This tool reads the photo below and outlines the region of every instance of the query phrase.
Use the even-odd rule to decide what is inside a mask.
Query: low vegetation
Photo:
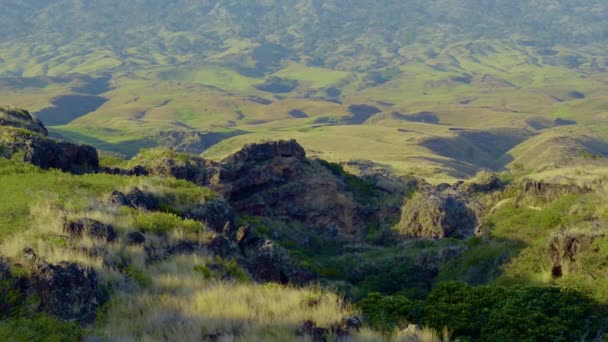
[[[51,340],[80,340],[84,338],[140,340],[201,340],[212,339],[278,341],[324,338],[328,340],[388,341],[509,340],[554,341],[601,339],[606,333],[606,279],[607,238],[602,228],[606,221],[606,174],[601,168],[583,170],[566,167],[561,178],[554,169],[538,173],[516,172],[497,176],[486,171],[464,182],[435,186],[420,179],[371,173],[365,176],[351,175],[343,165],[305,157],[302,147],[292,140],[248,146],[221,164],[167,149],[145,151],[129,161],[111,160],[113,164],[81,175],[38,168],[24,161],[18,152],[0,159],[0,214],[7,219],[0,221],[0,332],[16,341],[44,335]],[[429,216],[436,230],[452,229],[440,218],[457,203],[455,215],[472,214],[475,222],[459,228],[460,236],[404,238],[396,234],[400,217],[411,201],[425,201],[443,197],[433,207],[437,213]],[[275,197],[274,186],[287,193],[310,194],[302,185],[316,187],[312,193],[328,197],[341,193],[335,202],[310,208],[303,219],[291,196]],[[219,197],[239,186],[248,191],[247,196]],[[314,222],[333,222],[334,230]],[[413,224],[428,224],[413,214]],[[328,183],[334,186],[328,196]],[[236,180],[229,178],[236,169]]]

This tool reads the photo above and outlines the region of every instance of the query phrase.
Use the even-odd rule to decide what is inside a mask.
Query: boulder
[[[466,202],[461,198],[454,194],[430,190],[424,190],[417,193],[412,199],[407,201],[403,208],[402,213],[401,220],[397,227],[400,234],[405,237],[414,238],[426,238],[439,239],[447,237],[454,237],[461,238],[473,235],[477,225],[477,218],[475,212],[468,207]]]
[[[41,309],[54,316],[67,321],[73,321],[85,324],[93,323],[102,298],[97,276],[94,270],[72,263],[63,262],[57,265],[45,264],[40,265],[35,272],[32,279],[35,288],[40,296],[41,304]]]
[[[344,317],[342,320],[342,326],[343,326],[345,330],[350,331],[354,330],[358,332],[361,329],[362,325],[361,320],[357,317]]]
[[[306,338],[314,342],[327,342],[330,335],[329,329],[320,327],[316,326],[318,325],[313,321],[308,320],[301,323],[300,327],[297,329],[296,333],[299,337]]]
[[[110,198],[111,203],[121,206],[128,206],[132,208],[137,209],[149,211],[153,211],[158,210],[159,206],[159,202],[157,198],[150,194],[143,192],[140,188],[134,187],[129,193],[125,195],[124,193],[117,191],[113,192]]]
[[[201,221],[210,229],[218,233],[230,236],[235,233],[235,215],[230,205],[225,200],[212,200],[188,212],[186,217]]]
[[[256,281],[265,282],[272,282],[282,284],[304,284],[308,283],[314,279],[314,273],[308,270],[304,269],[290,258],[288,254],[279,246],[269,240],[258,240],[258,248],[254,250],[249,249],[246,255],[248,258],[248,269]]]
[[[195,241],[187,240],[183,240],[172,246],[167,250],[167,255],[177,255],[200,254],[204,254],[207,250],[205,245],[201,243]]]
[[[227,238],[223,236],[217,236],[209,243],[208,248],[211,253],[215,255],[220,257],[225,258],[234,254],[237,250],[236,244]]]
[[[141,245],[145,243],[146,241],[145,235],[140,232],[129,232],[126,237],[127,244],[132,246],[135,245]]]
[[[117,235],[112,225],[107,225],[95,220],[86,218],[75,221],[68,221],[64,223],[63,229],[65,233],[74,238],[80,238],[85,234],[89,237],[107,242],[113,242],[117,239]]]

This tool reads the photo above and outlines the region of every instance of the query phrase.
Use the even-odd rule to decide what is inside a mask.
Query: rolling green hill
[[[7,10],[0,14],[0,103],[30,108],[49,126],[53,134],[132,157],[140,148],[158,145],[174,146],[214,157],[239,148],[245,142],[273,137],[297,137],[306,142],[310,152],[332,161],[369,160],[392,168],[398,175],[414,172],[439,181],[470,177],[482,167],[498,170],[518,164],[534,170],[563,157],[548,156],[539,162],[519,155],[530,147],[499,143],[508,137],[484,142],[485,152],[474,146],[482,134],[463,134],[461,130],[487,131],[496,138],[496,132],[523,131],[526,139],[510,139],[520,144],[533,136],[547,146],[542,149],[560,151],[575,159],[585,154],[604,155],[604,150],[583,145],[578,149],[562,148],[560,139],[539,139],[561,126],[577,124],[575,139],[600,139],[604,136],[608,77],[604,25],[599,24],[608,17],[608,6],[600,1],[572,1],[567,4],[544,1],[382,1],[267,1],[259,2],[217,1],[129,2],[106,0],[89,3],[64,0],[51,3],[30,0],[22,2],[0,1]],[[213,140],[169,139],[165,136],[215,136]],[[460,153],[442,149],[446,144]],[[359,146],[355,156],[351,147]]]

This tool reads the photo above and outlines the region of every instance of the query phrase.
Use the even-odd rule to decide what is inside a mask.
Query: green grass
[[[42,171],[30,166],[0,157],[0,181],[2,185],[0,189],[0,216],[4,218],[0,222],[0,241],[12,234],[28,228],[31,220],[30,211],[31,206],[36,204],[53,202],[66,204],[75,207],[80,207],[86,205],[84,200],[92,195],[100,195],[106,192],[110,192],[121,186],[130,183],[129,177],[112,176],[105,174],[78,176],[62,173],[58,171]]]
[[[11,47],[2,53],[5,71],[25,76],[72,75],[76,72],[91,73],[93,69],[112,72],[112,89],[102,95],[110,100],[97,110],[66,125],[49,129],[53,133],[130,156],[157,143],[159,132],[169,130],[200,130],[206,132],[241,130],[248,134],[222,143],[205,155],[213,158],[220,157],[241,147],[243,143],[273,138],[297,138],[314,154],[333,162],[361,159],[369,160],[402,174],[415,173],[436,182],[451,181],[472,176],[482,166],[442,157],[420,145],[425,139],[450,137],[449,127],[486,130],[495,128],[530,129],[530,119],[543,119],[549,123],[557,117],[578,121],[577,130],[569,135],[580,137],[605,125],[607,87],[601,75],[589,72],[585,67],[575,69],[538,54],[537,49],[522,46],[510,39],[439,43],[417,42],[403,46],[399,53],[409,57],[397,65],[392,62],[381,68],[370,69],[373,58],[366,56],[320,67],[306,65],[306,59],[274,65],[269,75],[300,81],[299,87],[290,93],[275,96],[256,90],[254,86],[264,82],[265,76],[243,76],[237,68],[256,64],[252,52],[258,44],[247,39],[229,39],[205,58],[193,60],[192,56],[179,54],[179,44],[196,44],[198,36],[187,33],[174,33],[163,30],[160,36],[169,51],[162,52],[151,46],[128,49],[120,67],[116,63],[116,54],[102,48],[90,49],[83,55],[70,50],[58,52],[49,45],[42,45],[37,50],[40,55],[35,58],[25,49]],[[565,160],[554,156],[571,154],[570,145],[563,149],[564,141],[543,133],[542,137],[532,138],[527,145],[506,154],[530,170],[561,163]],[[70,93],[73,83],[51,83],[43,88],[20,89],[4,86],[0,96],[0,103],[18,105],[34,111],[47,107],[54,96]],[[373,104],[383,111],[361,127],[347,126],[319,127],[314,121],[320,117],[328,117],[340,122],[348,113],[348,106],[361,103]],[[390,113],[412,114],[424,111],[435,112],[441,125],[419,124],[393,118]],[[384,84],[371,85],[365,80],[371,72],[380,72],[397,66],[401,72]],[[323,89],[333,87],[342,92],[341,103],[326,102]],[[583,60],[590,61],[597,52],[593,47],[576,50]],[[556,47],[558,58],[574,53],[566,47]],[[301,110],[310,117],[296,119],[288,114],[293,110]],[[571,91],[583,92],[586,98],[576,100],[567,94]],[[273,103],[264,105],[249,96],[259,96]],[[453,80],[464,75],[471,75],[470,83]],[[395,53],[379,48],[378,53],[385,58]]]
[[[273,74],[275,76],[288,79],[296,80],[313,89],[324,88],[337,85],[344,79],[349,76],[348,72],[324,68],[312,67],[297,63],[290,63],[280,71]]]
[[[171,69],[167,71],[160,71],[150,76],[165,81],[180,81],[189,83],[198,84],[214,87],[227,91],[239,93],[249,93],[254,91],[253,86],[263,83],[263,80],[244,76],[231,69],[211,65],[207,65],[199,68]]]
[[[116,190],[127,189],[133,186],[143,186],[156,193],[165,201],[169,201],[175,206],[174,210],[204,202],[208,198],[214,197],[210,190],[196,186],[188,182],[171,179],[148,178],[144,180],[135,177],[117,176],[100,173],[77,176],[53,170],[49,171],[43,171],[33,166],[0,157],[0,218],[0,241],[16,233],[29,229],[31,225],[37,219],[36,214],[31,212],[32,208],[41,205],[56,206],[60,209],[75,211],[81,211],[88,208],[91,199],[104,196]],[[158,213],[156,218],[153,213],[147,216],[138,212],[137,217],[142,229],[156,230],[169,229],[180,227],[190,231],[199,231],[203,229],[202,224],[189,220],[183,220],[172,214]]]
[[[181,229],[187,232],[202,232],[206,229],[201,222],[189,219],[183,219],[174,214],[158,212],[150,213],[138,212],[140,211],[134,211],[135,227],[139,230],[144,232],[161,233],[177,229]]]

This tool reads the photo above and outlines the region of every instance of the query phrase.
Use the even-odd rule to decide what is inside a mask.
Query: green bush
[[[214,274],[207,265],[195,265],[193,268],[194,271],[199,273],[201,274],[207,279],[213,278]]]
[[[430,291],[435,274],[431,273],[417,265],[411,259],[406,259],[380,263],[360,282],[356,282],[359,288],[354,294],[359,298],[375,292],[382,293],[386,295],[400,294],[412,298],[424,298]]]
[[[448,326],[453,331],[455,336],[466,336],[487,341],[567,341],[578,340],[589,331],[582,322],[591,321],[598,305],[586,296],[574,290],[551,287],[517,287],[511,288],[491,286],[472,287],[464,283],[456,282],[447,282],[437,286],[426,301],[423,324],[438,329]]]
[[[189,219],[183,219],[176,215],[171,213],[157,212],[147,212],[135,211],[135,224],[138,229],[144,232],[151,232],[155,233],[166,232],[178,228],[194,232],[201,232],[205,230],[205,226],[201,222]]]
[[[124,270],[125,274],[132,278],[136,283],[143,287],[144,287],[148,286],[151,282],[151,280],[149,276],[142,270],[132,265],[128,265]]]
[[[14,318],[0,321],[0,334],[4,341],[23,341],[46,342],[60,342],[81,341],[84,333],[82,329],[75,323],[65,322],[61,322],[48,315],[43,314],[39,314],[34,316]]]
[[[25,300],[25,298],[23,294],[14,288],[13,281],[8,280],[0,281],[0,320],[15,316],[21,313],[23,304]]]
[[[412,301],[402,296],[383,296],[377,293],[371,294],[357,304],[362,311],[369,325],[373,328],[385,331],[390,331],[405,322],[419,324],[440,330],[447,326],[455,338],[485,341],[571,341],[580,340],[584,336],[595,336],[602,325],[599,305],[583,294],[574,290],[555,287],[510,287],[488,286],[473,287],[463,282],[447,282],[437,285],[425,301]]]
[[[385,332],[392,332],[396,328],[403,326],[406,322],[419,321],[422,309],[422,303],[413,301],[403,296],[384,296],[378,293],[371,293],[357,304],[358,308],[362,311],[366,321],[373,329]]]

